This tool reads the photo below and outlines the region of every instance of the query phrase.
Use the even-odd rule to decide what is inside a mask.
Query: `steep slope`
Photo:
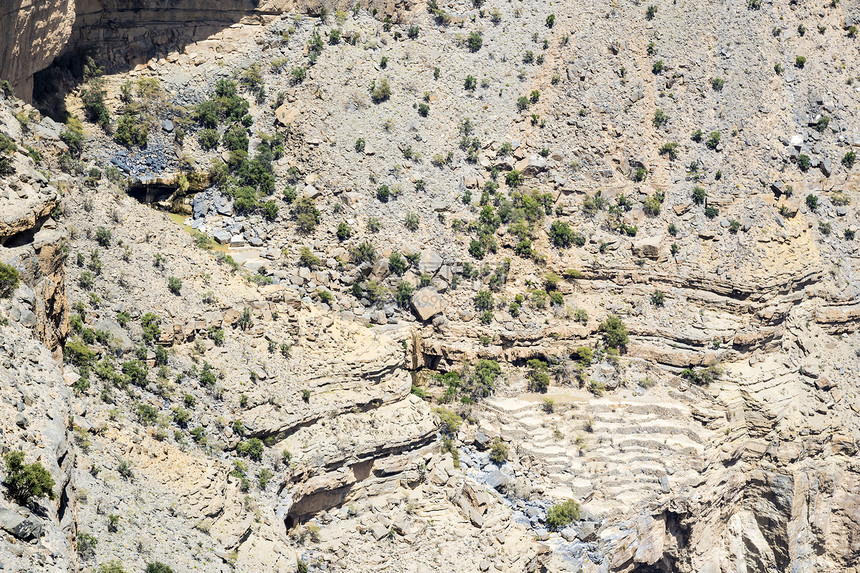
[[[70,232],[66,286],[72,310],[67,377],[76,393],[80,482],[86,486],[77,524],[100,542],[81,562],[94,566],[115,558],[138,568],[157,559],[178,568],[311,569],[630,571],[856,571],[858,396],[857,166],[856,5],[738,2],[711,5],[487,2],[416,5],[402,21],[365,9],[278,15],[276,7],[256,6],[262,15],[196,42],[210,29],[166,31],[166,24],[192,15],[121,3],[113,13],[94,2],[79,19],[81,36],[112,46],[114,24],[134,40],[116,62],[157,55],[134,69],[90,78],[64,102],[70,111],[86,118],[82,155],[38,134],[50,124],[36,114],[22,136],[44,153],[41,165],[68,188],[63,209]],[[569,499],[578,503],[573,520],[557,524],[553,506]],[[205,22],[238,15],[228,6]]]

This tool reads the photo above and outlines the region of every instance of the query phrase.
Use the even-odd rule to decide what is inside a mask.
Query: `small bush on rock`
[[[547,525],[550,530],[557,531],[562,529],[574,521],[579,519],[581,514],[581,509],[579,504],[574,500],[567,500],[567,501],[557,504],[550,508],[547,513]]]

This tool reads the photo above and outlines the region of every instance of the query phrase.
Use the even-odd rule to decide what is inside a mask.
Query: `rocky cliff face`
[[[260,23],[290,11],[317,14],[322,6],[331,12],[352,9],[352,3],[346,0],[327,0],[321,3],[315,0],[232,0],[216,3],[200,0],[55,0],[42,2],[34,0],[15,0],[5,6],[0,14],[0,77],[9,81],[16,95],[28,101],[32,98],[33,74],[45,68],[63,51],[90,50],[98,61],[122,68],[140,63],[196,41],[202,40],[243,20]],[[380,18],[388,15],[398,21],[415,8],[415,0],[370,0],[365,7],[376,12]]]
[[[50,217],[58,214],[60,195],[56,187],[38,170],[24,145],[35,142],[23,133],[21,124],[12,113],[39,114],[19,101],[4,98],[0,103],[0,131],[7,149],[1,152],[7,161],[0,185],[0,262],[15,269],[19,277],[18,288],[0,298],[0,441],[0,455],[15,451],[25,452],[25,464],[39,462],[55,480],[51,496],[37,498],[21,506],[5,494],[0,497],[0,552],[5,566],[21,570],[72,571],[77,565],[72,543],[76,530],[76,500],[73,453],[70,432],[71,399],[58,359],[62,356],[62,343],[68,330],[67,303],[65,292],[65,228]],[[52,121],[42,126],[37,120],[29,127],[48,136],[54,128]],[[16,151],[9,151],[9,141],[15,145]]]
[[[75,16],[75,0],[13,0],[5,3],[0,14],[0,78],[9,81],[16,95],[29,100],[32,93],[34,73],[47,67],[62,50],[71,34]]]
[[[68,308],[65,291],[66,230],[51,217],[60,217],[60,192],[37,167],[21,146],[23,141],[22,126],[13,113],[26,115],[36,110],[19,104],[15,107],[4,105],[0,111],[0,132],[10,135],[20,148],[11,157],[13,172],[5,174],[0,191],[0,260],[15,267],[20,273],[25,287],[17,293],[18,303],[11,302],[9,310],[13,317],[34,331],[36,335],[58,358],[61,354],[61,344],[68,330]],[[44,126],[35,124],[31,127],[50,137],[57,137],[56,125],[49,121]]]

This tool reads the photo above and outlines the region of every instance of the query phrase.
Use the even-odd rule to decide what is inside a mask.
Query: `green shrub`
[[[562,248],[566,248],[573,244],[573,231],[567,223],[556,219],[551,225],[550,230],[550,239],[554,246]]]
[[[645,14],[646,20],[653,20],[656,15],[657,11],[657,6],[653,5],[649,5],[646,10]]]
[[[652,70],[652,71],[656,76],[656,74],[660,74],[663,72],[664,68],[664,64],[663,64],[662,60],[658,60],[653,63]]]
[[[663,306],[665,302],[665,294],[659,290],[654,290],[651,295],[651,302],[656,306]]]
[[[60,137],[63,142],[68,146],[70,155],[76,158],[80,156],[83,149],[84,135],[80,121],[73,117],[66,122],[66,129],[61,132]],[[3,148],[2,141],[0,137],[0,148]]]
[[[379,201],[385,203],[389,201],[391,194],[389,187],[384,184],[377,188],[376,192],[376,196]]]
[[[418,104],[418,111],[419,115],[423,117],[427,117],[429,115],[430,107],[429,105],[423,102],[422,102]]]
[[[841,161],[843,166],[849,169],[852,168],[856,160],[856,155],[854,151],[846,152]]]
[[[395,297],[397,304],[402,308],[408,308],[415,290],[411,283],[404,281],[400,281],[397,286]]]
[[[180,406],[173,409],[173,419],[176,424],[182,428],[186,427],[191,418],[191,414],[184,408]]]
[[[139,422],[145,425],[151,425],[155,423],[157,419],[158,410],[154,406],[140,402],[137,407],[137,415]]]
[[[711,79],[711,85],[713,90],[716,91],[722,91],[723,88],[725,83],[723,79],[716,77]]]
[[[146,568],[146,573],[173,573],[172,568],[160,562],[156,561],[148,564]]]
[[[482,47],[483,41],[482,35],[478,31],[474,31],[469,34],[467,41],[467,45],[470,52],[477,52]]]
[[[217,103],[212,100],[206,100],[195,106],[192,116],[192,118],[202,126],[208,129],[213,129],[217,127],[219,122],[220,109]]]
[[[497,464],[502,464],[508,460],[509,452],[509,446],[501,438],[497,437],[492,441],[489,457],[491,461]]]
[[[179,278],[170,276],[168,279],[168,288],[170,292],[176,295],[179,295],[182,287],[182,282]]]
[[[239,124],[234,124],[223,134],[223,142],[226,148],[231,151],[242,151],[247,152],[249,144],[248,132],[246,128]]]
[[[391,94],[391,88],[387,78],[382,78],[381,80],[372,82],[370,89],[372,102],[379,104],[389,99]]]
[[[807,206],[810,210],[814,212],[818,208],[819,201],[818,197],[813,194],[808,194],[805,200]]]
[[[487,290],[480,290],[476,295],[474,299],[475,306],[477,310],[482,311],[490,310],[493,308],[494,304],[493,296],[491,292]]]
[[[342,221],[338,225],[336,235],[339,241],[343,241],[349,238],[352,234],[352,229],[347,223]]]
[[[314,200],[307,196],[302,196],[295,201],[293,209],[293,214],[296,219],[297,227],[299,231],[306,234],[313,232],[320,221],[320,212],[316,207]]]
[[[547,513],[547,525],[550,530],[555,531],[563,529],[574,521],[580,519],[581,513],[580,505],[575,500],[567,500],[567,501],[557,504],[550,508]]]
[[[322,263],[321,259],[315,255],[313,253],[309,247],[304,246],[300,248],[299,265],[306,267],[310,269],[315,269],[319,267]]]
[[[375,247],[367,241],[363,241],[351,249],[350,250],[350,254],[353,260],[358,264],[365,263],[374,263],[376,254]]]
[[[474,91],[477,86],[477,79],[471,75],[467,75],[464,81],[464,89],[468,91]]]
[[[290,77],[291,83],[295,85],[303,82],[306,77],[307,68],[303,66],[291,68]]]
[[[609,314],[599,326],[599,330],[603,335],[607,347],[612,348],[617,348],[625,346],[628,341],[628,332],[621,318],[613,314]]]
[[[214,386],[217,378],[211,366],[208,362],[204,362],[204,365],[199,375],[198,379],[202,385],[210,387]]]
[[[255,461],[261,461],[264,449],[263,442],[257,438],[252,438],[246,442],[244,441],[238,443],[236,447],[236,453],[241,456],[250,458]]]
[[[696,186],[692,192],[692,199],[695,204],[700,205],[704,203],[706,198],[706,192],[702,187]]]
[[[389,270],[394,274],[398,276],[402,276],[406,270],[408,266],[408,264],[406,260],[400,253],[395,251],[390,255],[389,260]]]
[[[0,299],[5,298],[9,298],[18,287],[20,283],[20,274],[14,267],[0,262]]]
[[[216,129],[203,129],[198,133],[198,137],[201,147],[205,150],[210,150],[214,149],[218,146],[220,139],[220,135]]]
[[[118,143],[127,147],[137,146],[140,147],[145,147],[148,139],[148,123],[138,114],[126,113],[120,119],[114,137]]]
[[[25,455],[22,451],[10,451],[3,456],[6,466],[6,477],[4,481],[10,495],[19,505],[26,505],[31,498],[46,496],[52,500],[56,497],[53,490],[55,483],[53,477],[38,461],[28,465],[24,463]]]
[[[91,560],[95,555],[95,549],[98,543],[98,539],[89,533],[83,532],[78,532],[76,539],[76,550],[81,559],[85,561]],[[99,569],[99,573],[112,573],[117,570],[106,569],[102,568],[116,562],[111,562],[102,565]],[[121,564],[120,566],[119,572],[122,573]]]
[[[205,445],[206,441],[206,431],[202,426],[198,426],[189,432],[191,435],[194,442],[199,445]]]
[[[261,206],[262,215],[266,220],[273,221],[277,218],[279,210],[279,206],[273,199],[268,201],[264,202]]]
[[[411,212],[407,214],[404,223],[405,227],[409,230],[413,232],[419,228],[419,218],[417,214]]]
[[[110,120],[110,115],[104,100],[106,93],[104,86],[104,80],[101,78],[91,78],[82,88],[80,94],[83,105],[88,119],[96,123],[103,128],[108,127]]]
[[[591,348],[583,346],[584,347],[578,347],[571,355],[571,357],[584,366],[588,366],[592,363],[593,357],[593,353]]]
[[[548,366],[545,361],[538,359],[530,359],[527,363],[529,370],[527,375],[528,381],[528,389],[530,392],[545,393],[548,389],[550,382],[548,371]]]
[[[444,408],[439,407],[432,410],[440,417],[440,431],[445,435],[450,436],[457,433],[463,421],[461,417],[454,412],[451,411]]]
[[[669,120],[669,116],[661,109],[658,108],[655,112],[652,122],[655,127],[661,127],[667,124]]]
[[[678,143],[674,142],[667,142],[660,148],[659,153],[662,155],[668,155],[671,161],[677,159],[678,155]]]
[[[505,177],[507,185],[512,188],[516,188],[523,184],[524,179],[520,171],[514,169],[508,172]]]
[[[810,169],[811,165],[811,159],[808,155],[804,154],[800,154],[798,157],[797,162],[798,167],[802,172],[806,172]]]
[[[805,66],[806,62],[806,58],[803,56],[797,56],[795,60],[795,66],[799,69],[803,69]]]
[[[145,387],[148,373],[148,370],[146,364],[140,360],[132,360],[123,363],[121,369],[128,383],[130,383],[140,387]]]

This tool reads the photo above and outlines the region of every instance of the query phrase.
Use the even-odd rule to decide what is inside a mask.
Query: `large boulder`
[[[287,104],[283,104],[275,110],[275,115],[278,122],[286,127],[291,124],[299,117],[299,112],[297,109],[287,106]]]
[[[634,256],[655,259],[661,259],[665,258],[663,246],[664,237],[659,235],[657,236],[645,237],[635,240],[632,244],[632,252]]]
[[[421,253],[418,265],[419,272],[432,275],[436,273],[443,264],[443,258],[439,253],[433,250],[426,250]]]
[[[434,288],[428,287],[424,287],[416,292],[411,299],[412,306],[422,321],[426,321],[434,316],[443,312],[442,298]]]

